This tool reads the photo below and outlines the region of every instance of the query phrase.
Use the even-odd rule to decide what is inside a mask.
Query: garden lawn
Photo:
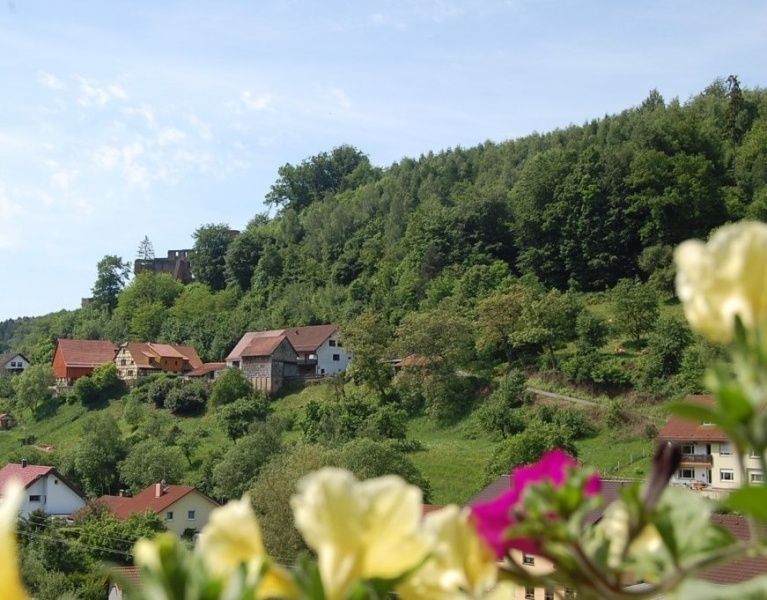
[[[409,454],[410,458],[431,484],[432,490],[431,502],[435,504],[464,503],[482,489],[485,485],[484,469],[497,442],[491,440],[489,436],[476,436],[469,433],[469,419],[450,426],[443,426],[428,417],[419,417],[410,421],[408,429],[408,437],[421,442],[424,446],[424,450]]]

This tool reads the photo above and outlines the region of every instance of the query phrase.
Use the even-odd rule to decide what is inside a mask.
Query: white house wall
[[[317,361],[316,374],[322,376],[329,376],[336,375],[345,371],[352,357],[346,351],[344,347],[339,347],[337,334],[333,333],[317,350]],[[339,361],[332,360],[335,354],[339,355]],[[330,346],[331,341],[335,342],[335,346]]]
[[[14,371],[23,370],[29,367],[30,363],[20,355],[16,355],[9,360],[4,366],[5,369],[9,371]]]
[[[65,483],[52,473],[39,479],[26,488],[24,500],[21,509],[22,516],[27,516],[35,510],[42,510],[51,515],[69,515],[79,510],[85,506],[85,501]],[[40,501],[31,501],[29,496],[40,496]]]

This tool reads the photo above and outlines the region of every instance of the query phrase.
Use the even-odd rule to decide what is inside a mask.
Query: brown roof
[[[192,370],[200,367],[202,363],[195,349],[190,346],[151,343],[129,342],[125,344],[134,361],[139,368],[152,369],[160,368],[156,365],[151,363],[151,358],[180,358],[188,361]]]
[[[150,511],[159,514],[186,495],[195,491],[217,506],[217,503],[192,486],[178,485],[167,485],[163,487],[161,495],[157,498],[156,489],[157,484],[153,484],[132,497],[104,495],[97,500],[101,501],[121,520],[127,519],[132,514]]]
[[[422,507],[422,516],[424,516],[429,513],[437,511],[443,508],[443,505],[423,504]]]
[[[96,367],[114,360],[116,349],[113,343],[109,341],[97,340],[76,340],[60,338],[57,341],[57,348],[61,353],[65,365],[71,367]]]
[[[213,363],[204,363],[199,367],[185,374],[189,377],[201,377],[208,374],[212,372],[223,370],[227,368],[226,362],[215,362]]]
[[[245,350],[257,339],[269,338],[271,339],[286,335],[296,352],[314,352],[332,335],[338,330],[338,326],[334,324],[310,326],[256,332],[249,332],[244,335],[227,357],[226,361],[238,360],[243,356],[260,356],[264,354],[244,354]],[[255,346],[253,352],[263,352],[267,342],[262,342],[264,346],[259,345]]]
[[[727,435],[716,426],[688,420],[677,416],[671,416],[666,424],[661,430],[658,435],[659,439],[664,441],[679,442],[688,442],[692,441],[707,442],[724,442],[728,441]],[[687,398],[686,402],[706,406],[711,406],[715,399],[709,395],[692,395]]]
[[[226,358],[227,361],[238,360],[241,358],[243,352],[248,346],[253,341],[257,338],[271,338],[283,335],[283,330],[268,330],[270,331],[252,332],[247,332],[242,337]]]
[[[329,324],[325,325],[319,325],[293,328],[283,330],[295,349],[299,352],[314,352],[334,333],[338,330],[338,326],[334,324]]]
[[[284,334],[279,336],[271,337],[256,337],[245,347],[241,353],[241,357],[250,357],[271,356],[274,352],[287,337]]]
[[[767,557],[757,557],[753,558],[740,558],[704,571],[702,578],[716,584],[732,584],[746,581],[756,576],[767,574]],[[712,522],[725,528],[738,540],[743,541],[750,539],[749,527],[745,517],[736,515],[713,514],[711,518]]]

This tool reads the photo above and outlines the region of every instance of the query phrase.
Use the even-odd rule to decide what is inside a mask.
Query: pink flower
[[[500,559],[511,549],[517,549],[530,554],[541,553],[535,540],[524,538],[506,538],[506,531],[517,522],[513,511],[521,501],[528,486],[549,482],[556,488],[562,487],[567,479],[569,471],[577,466],[576,461],[564,451],[556,449],[544,454],[539,461],[533,464],[517,468],[512,472],[510,489],[489,502],[472,506],[472,513],[475,524],[480,535],[495,551]],[[591,496],[598,494],[601,490],[601,479],[595,474],[585,482],[584,495]]]

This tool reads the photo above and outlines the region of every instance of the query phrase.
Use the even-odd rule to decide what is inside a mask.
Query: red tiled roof
[[[671,416],[666,424],[661,430],[658,435],[659,439],[664,441],[679,442],[691,441],[724,442],[728,441],[727,436],[717,427],[713,425],[705,425],[699,422],[690,421],[677,416]],[[692,404],[696,404],[706,406],[711,406],[714,401],[713,397],[709,395],[694,395],[688,397],[686,401]]]
[[[284,334],[279,336],[271,337],[256,337],[245,347],[241,353],[241,357],[250,357],[271,356],[281,343],[287,338]]]
[[[197,490],[193,486],[177,485],[165,485],[162,494],[157,498],[156,491],[157,484],[153,484],[132,497],[107,495],[100,497],[99,501],[107,505],[118,519],[127,519],[131,514],[142,513],[149,511],[158,514],[188,494]],[[217,504],[214,500],[209,499],[213,504]],[[197,492],[207,498],[203,493]]]
[[[65,365],[71,367],[75,366],[82,367],[96,367],[112,361],[117,350],[112,342],[99,340],[76,340],[59,338],[57,341],[57,346],[60,351]]]
[[[115,567],[110,570],[110,575],[109,579],[119,587],[122,588],[125,583],[135,589],[140,589],[142,585],[139,568],[132,566],[122,566],[120,567]]]
[[[702,578],[717,584],[732,584],[746,581],[756,576],[767,574],[767,557],[757,557],[753,558],[740,558],[704,571]],[[711,518],[712,522],[725,528],[737,539],[743,541],[748,540],[750,536],[748,524],[745,516],[713,514]]]
[[[0,491],[2,491],[11,480],[19,480],[26,488],[41,478],[56,470],[53,466],[30,465],[23,468],[21,464],[15,463],[9,463],[0,470]]]
[[[189,377],[200,377],[215,371],[223,370],[227,368],[226,362],[216,362],[212,363],[204,363],[199,367],[185,374]]]

